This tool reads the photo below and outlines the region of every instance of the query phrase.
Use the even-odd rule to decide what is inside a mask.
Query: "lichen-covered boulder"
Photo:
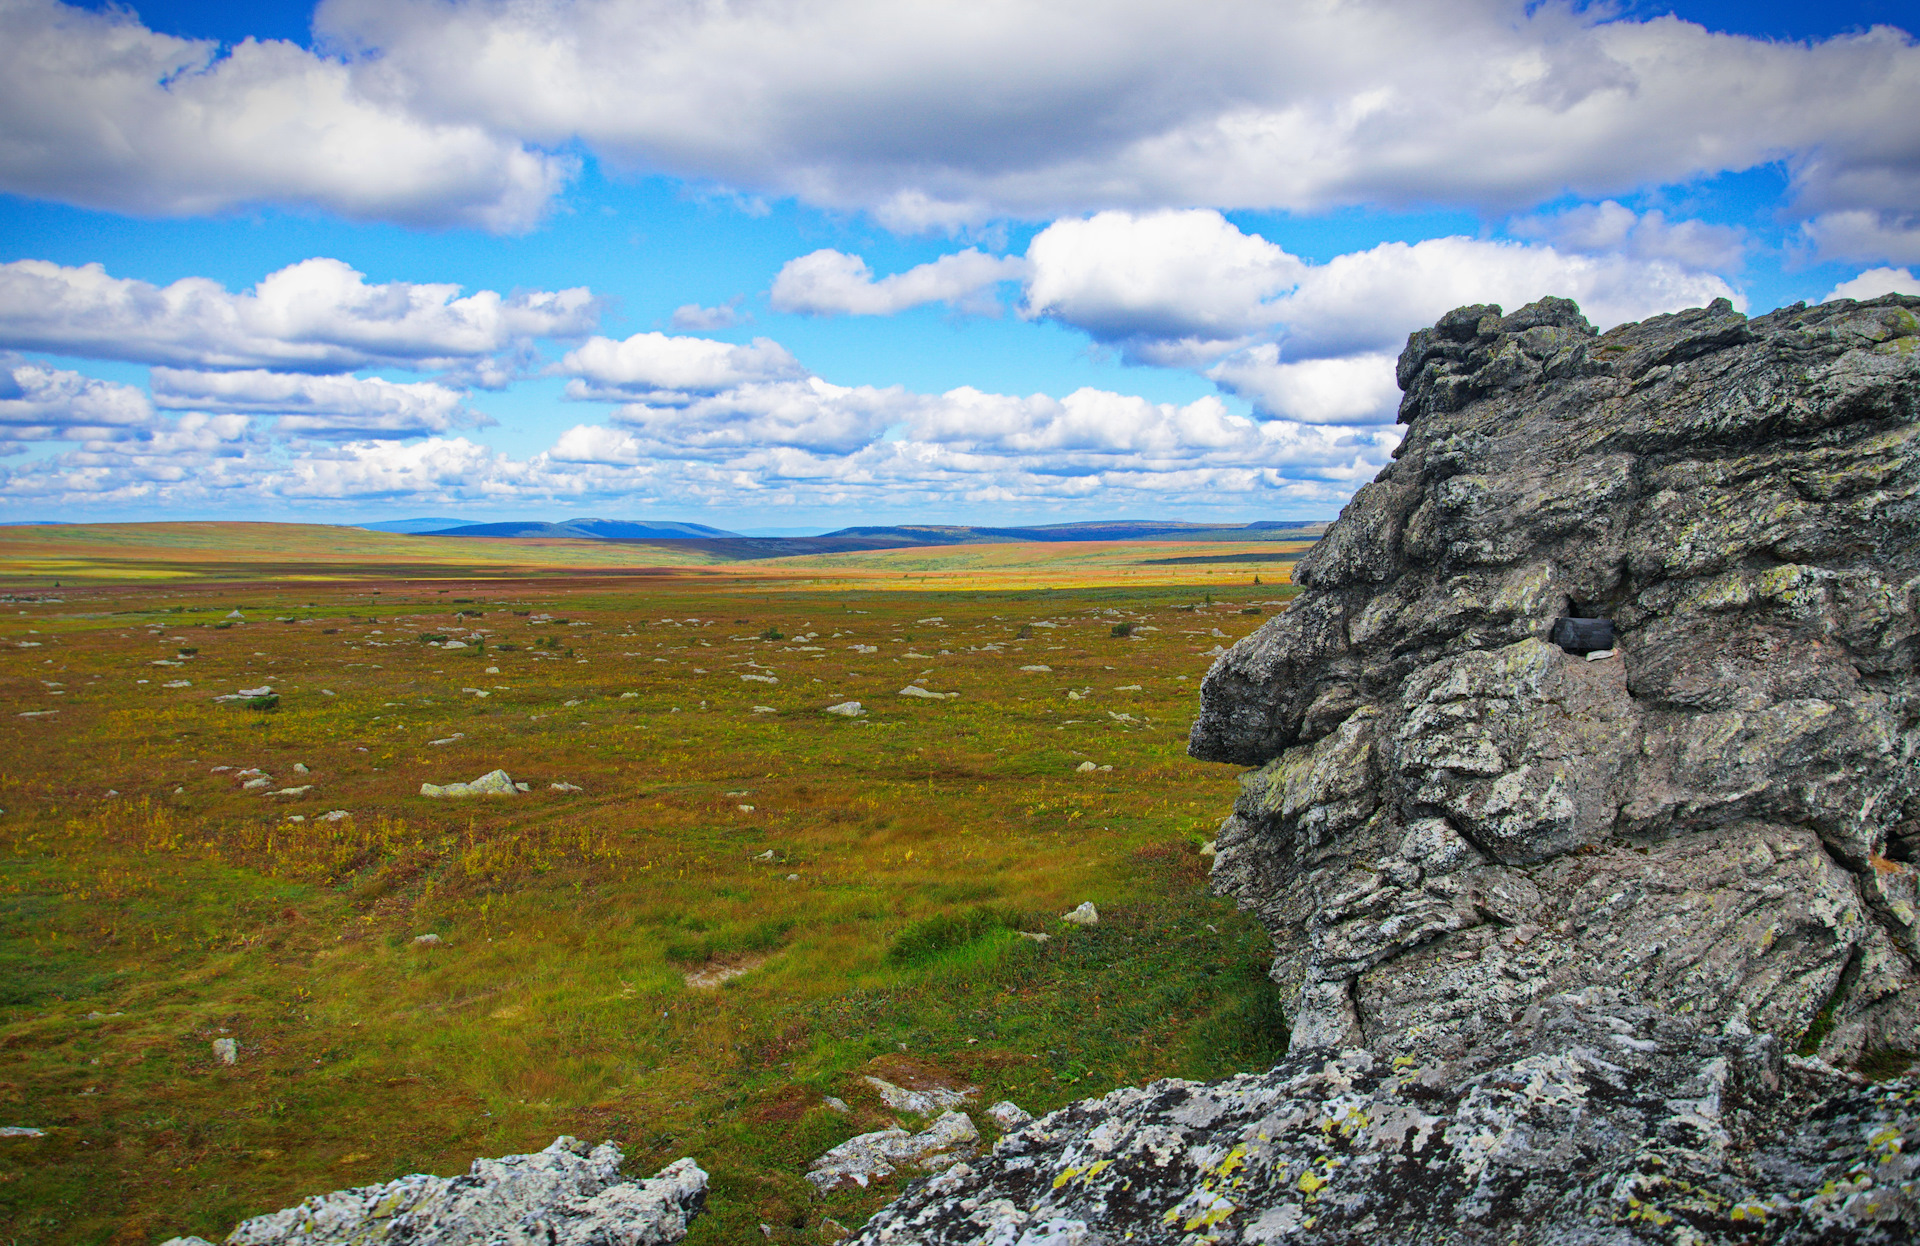
[[[564,1135],[539,1153],[475,1159],[468,1174],[455,1177],[411,1173],[392,1182],[312,1196],[296,1206],[241,1222],[225,1240],[226,1246],[502,1246],[670,1246],[686,1236],[689,1221],[704,1207],[708,1176],[690,1157],[678,1160],[650,1179],[621,1177],[622,1151],[611,1141],[593,1148]]]
[[[1194,756],[1253,767],[1216,844],[1214,884],[1260,916],[1276,941],[1273,975],[1294,1001],[1296,1049],[1368,1046],[1446,1057],[1506,1028],[1535,999],[1592,984],[1623,987],[1678,1014],[1751,1025],[1841,1061],[1873,1048],[1920,1048],[1915,852],[1920,851],[1920,331],[1920,297],[1790,307],[1749,321],[1725,302],[1596,334],[1568,300],[1546,299],[1506,316],[1496,307],[1463,307],[1412,336],[1398,366],[1408,434],[1393,463],[1359,493],[1294,574],[1305,591],[1288,610],[1222,656],[1207,676],[1189,747]],[[1610,619],[1616,648],[1593,662],[1548,640],[1561,617]]]
[[[867,1223],[855,1246],[1114,1246],[1124,1243],[1390,1243],[1394,1246],[1465,1246],[1469,1243],[1909,1243],[1920,1224],[1920,1085],[1910,1079],[1873,1087],[1815,1062],[1783,1058],[1779,1040],[1735,1026],[1721,1033],[1598,987],[1529,1005],[1513,1031],[1444,1062],[1363,1050],[1295,1056],[1269,1072],[1208,1084],[1170,1079],[1069,1105],[1002,1138],[989,1159],[956,1166],[915,1186]]]

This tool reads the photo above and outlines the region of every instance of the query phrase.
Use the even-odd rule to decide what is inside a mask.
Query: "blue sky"
[[[1753,314],[1800,299],[1920,292],[1920,28],[1910,3],[1560,4],[1220,0],[1201,8],[1144,0],[996,4],[863,0],[688,6],[665,0],[330,0],[325,4],[62,5],[55,0],[0,0],[0,504],[6,519],[657,517],[748,529],[899,521],[1042,522],[1127,515],[1226,520],[1330,517],[1397,445],[1390,363],[1406,334],[1458,303],[1573,296],[1600,327],[1726,297]]]

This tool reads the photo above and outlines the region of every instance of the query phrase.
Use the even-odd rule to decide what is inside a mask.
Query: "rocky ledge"
[[[921,1182],[867,1225],[861,1244],[1076,1246],[1129,1242],[1655,1243],[1920,1240],[1920,1082],[1869,1083],[1833,1064],[1905,1065],[1920,1046],[1915,854],[1920,848],[1920,298],[1889,297],[1742,317],[1727,302],[1596,333],[1570,301],[1458,309],[1412,337],[1398,363],[1406,441],[1295,570],[1304,592],[1287,611],[1221,656],[1204,681],[1192,755],[1252,767],[1217,839],[1213,883],[1266,924],[1294,1022],[1289,1058],[1274,1070],[1210,1085],[1165,1081],[1069,1106],[1002,1139],[991,1156]]]
[[[1621,993],[1598,988],[1533,1004],[1514,1030],[1451,1061],[1427,1064],[1360,1050],[1293,1057],[1271,1071],[1211,1084],[1169,1080],[1073,1104],[1002,1138],[990,1159],[925,1180],[874,1218],[855,1240],[862,1246],[1058,1246],[1217,1242],[1449,1244],[1488,1243],[1910,1242],[1920,1218],[1920,1159],[1902,1148],[1920,1138],[1920,1089],[1912,1080],[1873,1087],[1812,1062],[1783,1058],[1779,1040],[1739,1029],[1714,1035]]]

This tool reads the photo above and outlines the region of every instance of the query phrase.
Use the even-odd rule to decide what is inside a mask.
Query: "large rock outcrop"
[[[1009,1134],[985,1157],[919,1183],[867,1224],[859,1246],[1117,1246],[1118,1242],[1465,1243],[1894,1243],[1920,1239],[1920,1081],[1871,1084],[1795,1047],[1840,1060],[1920,1048],[1914,856],[1919,847],[1920,299],[1891,297],[1742,317],[1725,302],[1597,334],[1570,301],[1459,309],[1412,336],[1398,367],[1408,439],[1295,570],[1304,592],[1287,611],[1222,656],[1205,680],[1191,753],[1252,768],[1217,840],[1214,886],[1257,914],[1275,938],[1274,978],[1295,1002],[1290,1057],[1274,1070],[1213,1084],[1166,1081],[1077,1103]],[[1616,649],[1576,654],[1547,639],[1560,617],[1612,620]]]
[[[1717,1024],[1731,1018],[1842,1060],[1874,1047],[1916,1047],[1916,849],[1920,849],[1916,655],[1920,641],[1920,299],[1891,296],[1743,318],[1725,302],[1596,334],[1568,300],[1546,299],[1504,317],[1498,307],[1463,307],[1413,336],[1398,364],[1408,435],[1392,464],[1360,492],[1294,574],[1305,590],[1290,609],[1223,656],[1207,676],[1189,750],[1197,757],[1254,766],[1219,837],[1214,884],[1260,916],[1276,940],[1275,979],[1296,998],[1295,1047],[1350,1046],[1443,1057],[1504,1028],[1534,999],[1592,984],[1627,988],[1654,1005]],[[1613,657],[1591,662],[1545,639],[1559,616],[1610,617],[1619,636]]]

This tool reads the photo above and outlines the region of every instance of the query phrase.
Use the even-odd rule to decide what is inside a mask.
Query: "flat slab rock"
[[[226,1246],[509,1246],[666,1246],[685,1238],[690,1220],[704,1208],[708,1176],[691,1158],[682,1158],[646,1180],[620,1176],[623,1152],[611,1141],[590,1149],[577,1139],[563,1136],[538,1153],[475,1160],[469,1173],[455,1178],[415,1173],[385,1184],[336,1191],[308,1198],[297,1206],[244,1221],[225,1239]],[[175,1238],[162,1246],[211,1246],[201,1238]]]
[[[1113,1246],[1122,1243],[1459,1244],[1910,1243],[1920,1234],[1920,1082],[1910,1079],[1871,1085],[1817,1062],[1785,1057],[1772,1036],[1709,1030],[1615,990],[1597,988],[1544,1000],[1506,1037],[1441,1066],[1357,1049],[1292,1058],[1270,1071],[1213,1083],[1167,1080],[1072,1104],[1004,1137],[989,1156],[922,1181],[875,1216],[853,1241],[861,1246]]]

